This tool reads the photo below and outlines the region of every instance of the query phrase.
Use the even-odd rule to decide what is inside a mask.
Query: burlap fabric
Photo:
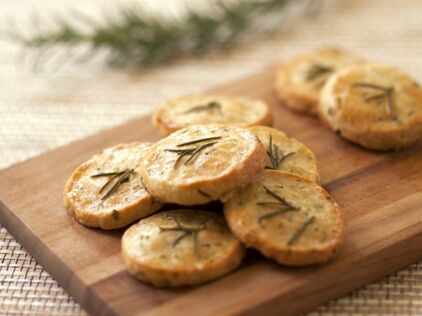
[[[0,169],[10,165],[98,131],[121,123],[134,117],[150,113],[155,106],[164,99],[187,93],[196,92],[252,73],[267,64],[281,61],[297,53],[320,46],[327,45],[343,47],[377,61],[395,64],[412,73],[418,80],[422,81],[422,2],[417,0],[334,0],[326,2],[323,10],[317,18],[303,18],[288,22],[286,29],[269,37],[248,39],[230,54],[214,53],[200,60],[188,58],[157,69],[136,71],[109,69],[97,61],[80,64],[58,62],[63,66],[56,69],[54,59],[68,60],[62,51],[57,51],[49,61],[43,63],[43,71],[34,73],[26,64],[34,58],[33,53],[22,58],[22,52],[15,44],[1,42],[0,57]],[[5,229],[0,229],[0,315],[29,314],[82,315],[85,311],[57,283],[13,238]],[[310,313],[312,315],[422,315],[422,261],[339,299],[332,301]],[[76,7],[87,13],[98,14],[101,8],[112,8],[117,1],[96,0],[34,1],[15,0],[0,2],[0,24],[2,28],[12,25],[10,19],[14,20],[18,28],[25,32],[33,30],[33,12],[37,12],[51,24],[51,12],[60,12],[64,19],[70,11],[66,8]],[[167,1],[169,12],[179,5],[181,1]],[[164,7],[162,0],[157,2],[159,6]]]

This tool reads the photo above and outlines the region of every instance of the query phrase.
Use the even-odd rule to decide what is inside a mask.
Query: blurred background
[[[322,46],[332,46],[346,49],[378,62],[399,66],[422,82],[422,2],[417,0],[326,0],[310,7],[300,4],[289,10],[280,10],[280,19],[275,21],[270,35],[252,30],[244,34],[238,43],[229,51],[211,49],[199,58],[188,54],[170,62],[152,67],[113,67],[108,64],[102,52],[85,61],[79,61],[61,46],[40,56],[33,48],[25,48],[17,42],[6,40],[0,41],[0,169],[46,151],[150,112],[163,100],[184,94],[197,92],[252,74],[267,65],[280,63],[298,53]],[[104,16],[118,17],[119,8],[135,4],[161,18],[181,19],[188,8],[211,5],[209,1],[160,0],[124,0],[38,0],[2,0],[0,4],[0,30],[13,31],[29,36],[56,29],[65,21],[73,21],[74,10],[107,23]],[[85,313],[2,227],[0,233],[0,315],[40,314],[77,315]],[[314,311],[309,315],[422,315],[422,261],[340,299],[332,301]],[[273,22],[264,18],[259,23]]]

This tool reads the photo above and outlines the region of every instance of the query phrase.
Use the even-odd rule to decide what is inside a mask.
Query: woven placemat
[[[105,128],[119,124],[134,117],[150,113],[155,106],[164,99],[187,93],[196,92],[252,73],[267,64],[281,61],[297,53],[325,45],[344,47],[372,59],[397,65],[413,74],[418,80],[422,81],[422,26],[420,18],[422,2],[418,0],[371,0],[332,0],[325,2],[325,7],[318,18],[303,18],[289,22],[287,30],[266,38],[255,38],[247,41],[230,54],[214,53],[201,60],[185,59],[159,69],[136,71],[110,69],[97,62],[76,65],[67,63],[54,70],[54,62],[44,63],[44,70],[36,73],[23,64],[35,56],[30,54],[20,60],[21,51],[16,45],[1,43],[0,59],[0,169]],[[57,283],[13,238],[4,228],[0,228],[0,315],[84,315],[85,311]],[[308,315],[422,315],[422,261],[319,308]],[[66,7],[75,7],[87,13],[98,14],[99,8],[112,7],[119,1],[93,0],[33,1],[0,1],[0,27],[8,26],[10,17],[16,21],[18,27],[24,31],[31,29],[31,12],[38,12],[48,20],[51,12],[59,12],[66,18]],[[172,0],[171,6],[180,5],[180,1]]]

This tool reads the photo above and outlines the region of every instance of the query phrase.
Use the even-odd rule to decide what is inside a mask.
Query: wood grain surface
[[[93,315],[289,315],[298,314],[422,258],[422,144],[401,152],[378,153],[366,150],[345,141],[320,125],[317,119],[293,113],[280,106],[272,92],[273,66],[257,74],[237,82],[216,88],[213,92],[245,95],[262,98],[273,107],[276,127],[304,142],[314,151],[317,157],[323,185],[344,209],[347,223],[347,239],[338,257],[329,264],[307,268],[287,268],[279,266],[251,251],[240,268],[226,277],[199,287],[174,290],[157,289],[138,282],[126,272],[120,254],[120,240],[123,230],[106,232],[81,226],[67,215],[62,205],[62,191],[67,178],[80,163],[105,147],[121,142],[158,140],[159,136],[152,128],[149,117],[140,118],[11,167],[0,172],[0,221],[35,258],[49,272]]]

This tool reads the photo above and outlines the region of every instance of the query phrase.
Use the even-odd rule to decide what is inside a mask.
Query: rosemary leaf
[[[129,181],[130,177],[130,175],[134,173],[134,169],[126,169],[123,171],[111,172],[101,173],[94,175],[91,176],[92,178],[101,177],[111,176],[108,180],[100,189],[99,193],[101,194],[105,192],[103,196],[100,198],[103,200],[107,199],[111,194],[115,192],[120,185],[125,182]]]
[[[218,140],[222,138],[221,136],[217,136],[215,137],[211,137],[199,139],[187,142],[180,144],[177,145],[177,147],[182,147],[191,145],[207,141],[216,140]]]
[[[183,112],[181,112],[181,114],[185,114],[194,113],[205,111],[209,111],[216,110],[221,114],[221,104],[215,101],[212,101],[208,103],[203,105],[198,105],[191,108]]]
[[[320,78],[324,78],[324,83],[326,78],[326,76],[334,71],[333,67],[320,64],[316,63],[313,63],[306,73],[305,76],[306,81],[310,82]]]
[[[122,172],[117,173],[110,178],[109,179],[100,189],[99,193],[101,194],[112,182],[113,184],[113,180],[114,180],[124,174],[124,171]]]
[[[280,166],[285,159],[295,154],[294,152],[289,152],[291,153],[288,153],[282,156],[278,162],[278,166]]]
[[[378,94],[364,98],[366,99],[363,100],[368,101],[377,100],[385,97],[385,93],[381,93],[379,94]]]
[[[196,150],[194,149],[188,149],[190,150],[185,150],[180,152],[179,155],[174,164],[174,166],[175,168],[184,156],[190,155]]]
[[[357,82],[352,85],[354,87],[359,87],[370,88],[384,91],[390,89],[390,87],[387,87],[375,84],[363,82]]]
[[[218,142],[212,142],[203,145],[199,147],[192,153],[190,157],[185,163],[185,165],[189,164],[198,154],[206,148],[207,148],[217,143]]]
[[[114,176],[121,174],[123,172],[106,172],[104,173],[100,173],[92,175],[91,174],[91,178],[101,177]]]
[[[293,245],[300,237],[305,231],[309,225],[311,225],[315,220],[315,216],[312,216],[303,223],[292,235],[288,241],[287,244],[289,246]]]
[[[394,107],[393,99],[394,87],[392,86],[384,86],[371,83],[363,82],[357,82],[351,85],[354,87],[366,88],[374,90],[381,91],[379,94],[377,94],[370,96],[364,98],[364,102],[369,101],[379,100],[385,98],[386,100],[385,107],[385,111],[387,115],[391,118],[395,114],[393,113]]]
[[[268,194],[274,198],[282,205],[288,208],[294,209],[298,209],[297,208],[293,206],[289,203],[282,197],[273,191],[272,191],[267,187],[264,185],[263,187],[267,194]]]
[[[172,246],[173,248],[177,246],[182,240],[188,237],[192,237],[193,243],[193,250],[196,255],[197,251],[197,240],[199,232],[205,229],[205,227],[186,227],[180,224],[180,223],[175,217],[174,220],[176,223],[176,227],[159,227],[161,233],[162,232],[182,232],[182,234],[174,240]]]
[[[185,161],[185,165],[189,164],[200,152],[209,147],[217,143],[217,141],[213,141],[215,142],[204,143],[206,144],[199,145],[196,147],[180,149],[164,149],[164,151],[176,153],[179,157],[175,160],[174,167],[176,167],[183,157],[187,156],[191,156]],[[205,138],[185,143],[177,145],[178,146],[183,146],[199,144],[202,142],[218,139],[222,138],[220,137],[208,137],[210,138]]]
[[[258,201],[256,204],[260,206],[265,206],[272,207],[276,206],[280,207],[276,210],[263,215],[258,218],[258,224],[262,226],[264,220],[272,218],[276,216],[284,214],[288,212],[294,211],[298,211],[301,209],[300,208],[293,206],[289,203],[282,197],[280,195],[269,189],[265,186],[263,186],[263,187],[267,194],[275,199],[275,201]]]
[[[258,218],[258,224],[262,226],[264,220],[272,218],[276,216],[285,214],[285,213],[294,211],[298,211],[298,209],[284,208],[285,209],[280,209],[266,214]]]
[[[272,135],[270,132],[269,137],[269,145],[267,149],[266,150],[268,156],[270,160],[270,166],[266,166],[265,169],[279,169],[283,161],[290,156],[294,154],[294,152],[291,152],[287,154],[285,154],[281,151],[277,145],[273,143]]]

